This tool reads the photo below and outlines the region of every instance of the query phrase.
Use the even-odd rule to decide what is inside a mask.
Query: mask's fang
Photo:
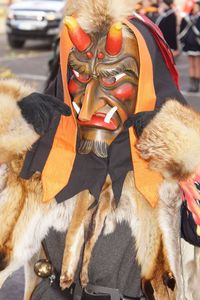
[[[73,101],[72,104],[77,114],[81,113],[80,112],[80,107],[76,104],[77,103]]]
[[[114,107],[109,110],[111,111],[109,111],[104,119],[104,122],[109,124],[111,119],[112,118],[114,114],[117,110],[118,109],[117,106],[114,106]]]

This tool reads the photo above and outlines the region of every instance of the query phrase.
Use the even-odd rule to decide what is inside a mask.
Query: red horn
[[[89,35],[82,29],[75,18],[70,16],[71,17],[65,17],[64,20],[64,24],[67,26],[69,35],[72,42],[75,47],[81,52],[85,51],[90,45],[91,43],[91,39]]]
[[[122,46],[122,25],[119,21],[118,23],[113,24],[110,29],[107,36],[106,45],[106,52],[110,55],[114,56],[118,54],[121,50]]]

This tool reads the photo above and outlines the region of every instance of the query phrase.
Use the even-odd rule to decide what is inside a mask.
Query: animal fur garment
[[[137,148],[141,157],[144,159],[149,161],[149,166],[154,170],[158,171],[163,174],[164,177],[178,180],[182,180],[186,179],[197,170],[197,168],[200,164],[200,157],[199,153],[200,145],[200,114],[189,107],[182,105],[176,101],[167,101],[167,103],[163,106],[161,110],[144,130],[142,135],[137,144]]]
[[[0,136],[0,158],[3,152],[7,153],[6,159],[1,161],[7,163],[1,166],[1,174],[0,213],[1,223],[0,246],[1,260],[0,285],[2,286],[7,277],[20,267],[25,265],[26,289],[24,299],[29,299],[37,281],[33,271],[34,262],[39,258],[40,244],[51,226],[60,231],[65,231],[70,225],[66,241],[66,250],[69,255],[64,254],[63,267],[64,280],[61,276],[61,286],[66,287],[66,273],[71,276],[71,282],[79,259],[80,250],[84,240],[84,231],[83,224],[90,222],[92,211],[88,219],[87,200],[89,196],[88,192],[83,192],[70,200],[58,205],[54,200],[48,203],[42,203],[42,187],[40,174],[36,173],[31,179],[27,180],[20,179],[19,175],[26,150],[29,149],[38,137],[35,133],[31,125],[28,125],[22,116],[19,108],[16,104],[21,98],[27,95],[25,90],[20,94],[21,83],[17,81],[6,81],[1,83],[2,85],[0,102],[8,108],[3,111]],[[157,266],[157,257],[158,253],[166,263],[163,272],[169,272],[170,270],[168,263],[163,250],[160,231],[156,217],[156,213],[136,191],[132,180],[133,176],[130,172],[125,182],[121,203],[117,209],[115,215],[112,203],[113,199],[111,184],[109,180],[103,189],[99,206],[95,211],[95,216],[94,220],[98,219],[86,242],[81,277],[84,286],[88,280],[88,265],[93,248],[103,227],[106,217],[113,215],[115,220],[111,227],[106,227],[107,232],[113,228],[115,222],[120,222],[126,220],[130,225],[137,240],[138,260],[142,267],[142,276],[147,280],[154,278],[162,282],[162,272],[154,274]],[[23,134],[26,140],[21,141],[20,145],[13,143],[25,132],[19,130],[19,126],[12,125],[17,119],[17,124],[23,124],[22,128],[28,131],[27,137]],[[82,202],[87,208],[83,211],[81,206],[77,205],[74,211],[75,202],[79,203],[79,199],[86,199]],[[144,236],[144,231],[146,234],[146,247],[143,242]],[[150,222],[146,228],[147,222],[142,222],[145,217]],[[137,219],[132,218],[132,213],[137,216]],[[4,94],[6,85],[9,91]],[[91,198],[88,205],[90,205],[94,199]],[[69,261],[64,261],[66,256]],[[134,207],[131,211],[130,214],[130,207]],[[147,227],[151,232],[147,232]],[[10,118],[14,115],[15,119]],[[5,143],[5,135],[7,143]],[[78,232],[82,232],[79,236]],[[6,105],[4,102],[6,98]]]
[[[0,103],[4,110],[0,112],[0,157],[2,165],[0,171],[0,219],[1,223],[0,240],[0,288],[6,279],[16,270],[25,265],[25,277],[26,283],[24,300],[28,300],[35,286],[37,279],[33,272],[33,267],[39,256],[41,242],[47,234],[50,227],[52,227],[59,231],[66,231],[72,217],[66,240],[66,245],[63,258],[63,264],[61,282],[63,288],[70,285],[73,281],[84,240],[85,231],[92,216],[93,209],[88,210],[94,201],[94,198],[90,195],[88,191],[84,191],[69,200],[58,205],[54,199],[46,204],[42,202],[43,189],[40,174],[36,172],[29,180],[24,180],[19,177],[20,171],[22,167],[25,153],[36,140],[39,136],[35,132],[32,126],[25,121],[16,102],[28,95],[31,91],[29,87],[20,88],[25,85],[18,81],[2,81],[0,84]],[[102,228],[104,219],[99,224],[98,228]],[[86,251],[88,259],[92,252]],[[86,274],[89,260],[84,268]],[[109,187],[111,190],[111,182]],[[105,210],[105,206],[101,209]],[[85,282],[87,278],[85,274]]]
[[[33,129],[32,125],[28,124],[22,116],[20,109],[17,104],[21,99],[32,92],[31,88],[23,83],[15,80],[0,80],[0,97],[1,101],[0,120],[0,161],[1,163],[5,162],[12,157],[16,155],[22,154],[31,148],[32,144],[40,137]]]
[[[200,164],[199,148],[200,150],[200,114],[190,107],[181,105],[175,101],[169,100],[162,108],[161,110],[144,130],[137,144],[137,148],[141,157],[149,162],[149,167],[161,173],[166,179],[160,189],[160,204],[159,221],[168,253],[170,253],[170,249],[175,249],[175,245],[180,248],[182,254],[182,258],[174,253],[169,254],[172,270],[176,270],[174,273],[180,289],[181,285],[185,295],[183,299],[196,300],[199,298],[197,278],[200,276],[200,271],[198,267],[199,263],[199,252],[198,247],[195,247],[185,242],[178,242],[180,233],[180,220],[176,217],[179,213],[181,202],[180,192],[178,192],[178,182],[186,179],[196,172]],[[178,293],[178,297],[183,297]],[[172,237],[176,237],[175,241]]]
[[[40,173],[35,173],[30,180],[20,179],[19,175],[23,161],[25,152],[38,137],[32,126],[26,123],[22,116],[19,107],[15,104],[26,93],[26,89],[20,94],[21,82],[13,81],[5,81],[0,84],[0,101],[5,107],[2,117],[0,136],[0,156],[6,164],[1,166],[0,181],[1,185],[0,202],[0,219],[2,225],[0,235],[0,246],[1,260],[0,285],[17,269],[25,264],[26,276],[26,290],[24,299],[28,300],[37,282],[33,269],[34,262],[39,258],[40,244],[48,232],[49,228],[53,227],[58,231],[64,231],[69,227],[66,239],[66,247],[64,255],[61,285],[64,288],[72,282],[78,261],[81,247],[85,241],[85,250],[83,256],[83,265],[81,275],[83,286],[88,283],[88,266],[93,248],[105,223],[104,234],[108,234],[114,230],[116,224],[124,221],[128,223],[136,241],[137,259],[140,266],[144,285],[150,281],[154,289],[154,299],[184,299],[183,279],[180,261],[179,240],[180,233],[178,229],[179,219],[180,191],[176,182],[164,182],[160,193],[161,201],[159,208],[153,209],[144,198],[136,189],[133,179],[133,172],[128,173],[124,185],[120,202],[117,208],[113,205],[114,199],[110,180],[108,178],[102,191],[98,207],[93,210],[88,211],[87,207],[95,200],[85,191],[74,197],[58,205],[53,198],[49,203],[42,203],[42,186]],[[23,130],[19,130],[20,126],[12,126],[16,121],[28,132],[26,141],[22,140],[19,146],[15,136],[21,137]],[[175,277],[177,286],[163,285],[163,278],[172,273]],[[78,202],[84,199],[84,212]],[[145,145],[144,134],[138,145]],[[178,122],[179,118],[175,114],[174,119]],[[9,91],[4,92],[6,85]],[[90,232],[85,238],[88,228]],[[159,115],[162,111],[156,116],[159,122]],[[16,116],[14,121],[11,116]],[[65,260],[66,255],[69,261]],[[1,155],[6,152],[6,156]],[[146,146],[145,151],[148,151]]]
[[[58,230],[65,231],[70,219],[74,204],[73,200],[58,206],[54,200],[46,205],[42,203],[42,187],[40,174],[36,173],[29,181],[24,180],[19,177],[20,172],[23,162],[25,153],[39,137],[36,133],[31,125],[27,123],[23,116],[17,103],[32,92],[31,88],[23,83],[15,80],[2,80],[0,83],[0,158],[1,165],[0,170],[0,220],[1,224],[0,237],[0,286],[2,286],[5,280],[16,270],[24,265],[26,266],[26,290],[24,299],[29,299],[37,281],[33,271],[33,267],[34,261],[38,259],[38,253],[40,249],[42,240],[47,233],[49,228],[53,226]]]

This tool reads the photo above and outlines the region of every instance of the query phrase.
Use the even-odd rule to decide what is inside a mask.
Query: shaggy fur
[[[122,22],[126,18],[134,13],[134,9],[137,2],[136,0],[123,0],[125,1],[117,0],[112,1],[110,0],[79,0],[75,1],[70,1],[67,9],[66,14],[70,15],[75,13],[77,19],[82,28],[88,33],[105,35],[108,31],[112,24],[116,22]]]
[[[177,285],[177,299],[197,300],[199,298],[198,289],[198,279],[200,275],[200,271],[198,267],[199,263],[199,250],[191,245],[186,247],[188,251],[185,259],[185,247],[181,248],[180,233],[180,213],[181,197],[178,182],[186,179],[196,172],[200,164],[200,158],[199,154],[200,144],[200,114],[188,106],[184,106],[174,100],[169,100],[162,108],[161,110],[144,130],[137,144],[137,148],[141,157],[149,162],[149,167],[154,170],[159,171],[166,179],[160,189],[160,199],[159,222],[163,235],[164,243],[167,250],[170,265],[176,279]],[[182,257],[177,253],[183,253]],[[190,260],[187,259],[189,254]]]
[[[75,197],[59,205],[53,200],[49,203],[42,203],[42,188],[40,174],[35,174],[30,180],[26,181],[19,179],[19,174],[23,160],[19,158],[18,160],[15,158],[9,166],[8,164],[7,183],[1,193],[0,213],[1,223],[0,249],[1,257],[0,265],[3,270],[0,274],[0,287],[8,277],[16,270],[25,265],[26,273],[25,272],[26,287],[26,292],[24,299],[29,299],[36,282],[36,278],[33,272],[33,267],[34,263],[39,257],[38,253],[41,246],[41,242],[45,237],[50,227],[54,227],[57,231],[66,231],[72,216],[75,201]]]
[[[164,105],[161,110],[144,130],[142,135],[137,145],[140,156],[144,159],[149,161],[150,168],[160,172],[167,178],[171,178],[179,180],[186,180],[191,174],[195,172],[200,163],[199,148],[200,150],[200,114],[189,107],[184,106],[177,102],[178,101],[170,100]]]
[[[70,200],[66,203],[58,206],[54,200],[47,204],[42,203],[42,187],[40,174],[36,174],[29,180],[24,180],[19,177],[24,158],[24,154],[39,137],[35,132],[32,126],[28,124],[22,115],[17,102],[28,95],[32,92],[30,88],[19,81],[7,80],[0,82],[0,160],[1,164],[0,173],[0,220],[1,224],[0,237],[0,268],[3,272],[0,272],[0,287],[8,277],[16,270],[25,264],[26,268],[26,291],[24,299],[28,300],[37,281],[33,271],[34,260],[38,258],[38,254],[42,240],[48,232],[49,228],[53,226],[56,230],[65,231],[71,218],[75,199]]]
[[[73,217],[71,221],[69,226],[65,244],[65,251],[64,251],[62,267],[60,281],[60,285],[62,289],[69,288],[74,281],[75,274],[78,264],[81,253],[82,248],[85,240],[85,235],[88,229],[89,223],[90,225],[92,214],[95,208],[90,208],[93,204],[95,200],[94,197],[89,194],[89,191],[85,190],[87,191],[83,191],[77,199],[75,207],[73,213]]]
[[[42,203],[42,187],[40,174],[36,173],[30,180],[23,180],[18,177],[22,166],[25,152],[37,138],[32,127],[25,122],[16,103],[15,94],[10,92],[9,97],[3,96],[0,100],[9,99],[3,116],[5,121],[1,126],[0,137],[0,150],[3,135],[8,136],[7,143],[3,144],[8,155],[6,160],[6,167],[2,165],[1,170],[0,216],[2,225],[0,237],[1,268],[0,277],[0,287],[8,276],[25,264],[26,276],[26,291],[24,299],[29,300],[37,280],[33,272],[33,264],[39,258],[40,244],[48,232],[49,228],[53,227],[59,231],[64,231],[68,228],[65,251],[64,250],[61,284],[62,289],[70,285],[73,280],[82,247],[85,241],[85,248],[83,256],[83,266],[81,276],[83,286],[88,284],[88,266],[93,248],[106,221],[105,235],[113,231],[117,222],[127,221],[136,240],[137,259],[141,267],[142,276],[144,281],[151,281],[155,291],[155,299],[174,299],[168,296],[170,291],[163,284],[163,276],[171,272],[177,273],[170,260],[169,253],[174,246],[168,248],[162,236],[163,234],[159,224],[159,210],[151,208],[147,202],[135,188],[132,171],[127,175],[124,185],[120,202],[117,209],[114,205],[114,199],[112,191],[112,183],[108,177],[101,193],[99,205],[95,208],[88,210],[94,199],[85,191],[73,198],[58,205],[53,198],[49,203]],[[29,130],[32,140],[28,137],[29,142],[21,141],[21,147],[13,147],[13,141],[16,135],[21,136],[21,132],[16,125],[10,133],[10,125],[13,121],[11,117],[10,110],[17,116],[19,125],[25,123],[25,129]],[[19,83],[15,81],[14,92]],[[14,82],[11,82],[10,91]],[[15,136],[12,140],[9,136]]]
[[[9,157],[10,161],[10,158],[17,154],[21,154],[28,150],[32,145],[39,137],[33,129],[32,125],[28,124],[22,116],[21,112],[17,104],[18,101],[30,93],[31,92],[31,88],[15,80],[2,80],[0,83],[0,97],[1,101],[0,120],[0,163],[6,162]]]

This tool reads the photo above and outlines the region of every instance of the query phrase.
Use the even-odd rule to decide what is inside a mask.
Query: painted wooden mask
[[[75,18],[71,17],[66,17],[65,22],[67,26],[70,38],[74,46],[69,57],[69,64],[73,74],[69,82],[69,90],[72,100],[80,131],[81,138],[80,153],[87,153],[92,152],[101,157],[107,157],[107,148],[123,129],[123,125],[129,116],[134,113],[136,103],[139,71],[139,57],[137,41],[134,36],[127,32],[123,37],[124,30],[121,23],[117,23],[113,24],[108,32],[89,35],[80,27]]]

